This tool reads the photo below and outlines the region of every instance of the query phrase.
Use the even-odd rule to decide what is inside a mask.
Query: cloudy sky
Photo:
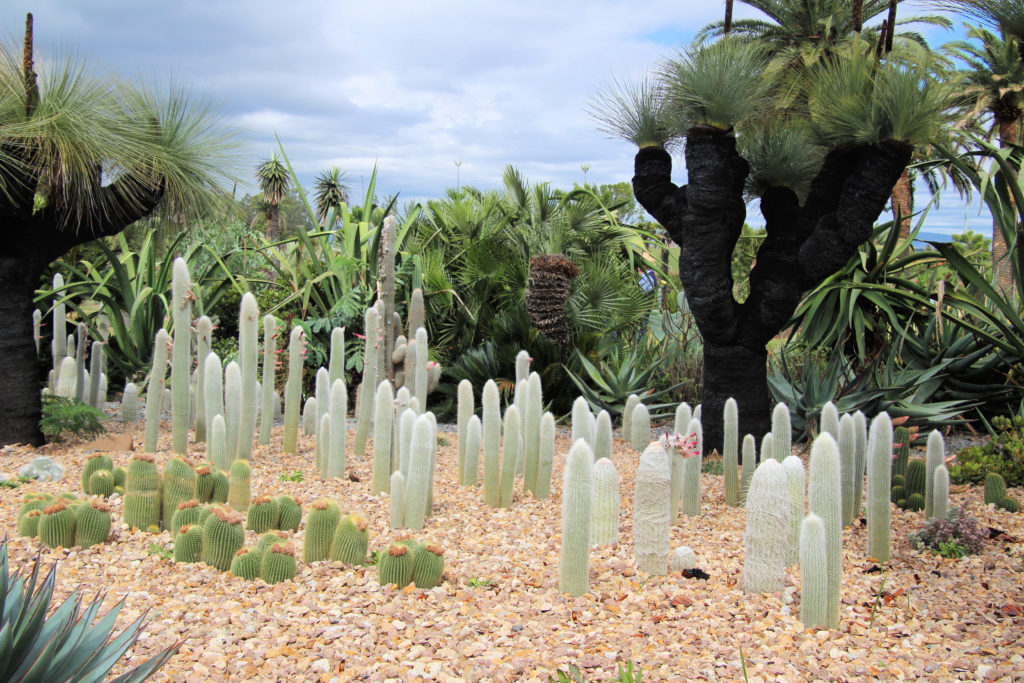
[[[131,0],[5,0],[0,15],[5,39],[19,40],[26,11],[34,14],[38,58],[69,51],[130,77],[161,81],[171,77],[219,104],[226,119],[242,131],[245,146],[238,175],[250,183],[255,165],[276,149],[275,133],[306,185],[321,170],[340,165],[358,198],[376,163],[379,194],[400,193],[400,203],[437,196],[458,182],[484,188],[497,186],[504,165],[513,164],[529,179],[568,188],[574,182],[611,183],[631,178],[633,147],[600,134],[586,113],[588,100],[610,78],[634,75],[692,38],[701,26],[722,16],[721,0],[559,0],[504,2],[485,0],[380,0],[373,2],[310,0],[176,0],[168,3]],[[988,222],[953,195],[927,221],[931,231],[983,230]],[[923,27],[931,45],[938,45],[962,34]],[[903,2],[901,15],[926,12],[923,1]],[[756,15],[737,2],[736,17]],[[753,206],[749,222],[761,221]]]

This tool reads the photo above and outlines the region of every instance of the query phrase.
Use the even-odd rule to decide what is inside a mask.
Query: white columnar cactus
[[[394,407],[394,398],[392,386],[389,380],[385,379],[379,383],[376,390],[374,414],[374,464],[371,494],[387,493],[391,474],[391,452],[392,448],[391,439],[393,431]]]
[[[262,367],[260,427],[258,445],[269,445],[274,417],[273,404],[276,362],[276,321],[273,315],[265,315],[263,319],[263,352]]]
[[[554,416],[549,412],[545,412],[542,416],[540,426],[540,448],[538,464],[537,485],[534,494],[538,500],[548,499],[550,492],[555,445],[555,423]]]
[[[692,418],[687,430],[688,434],[697,436],[688,438],[693,440],[694,454],[684,459],[683,467],[683,478],[681,504],[683,514],[687,516],[699,516],[701,512],[701,494],[702,446],[702,428],[698,419]]]
[[[757,467],[751,480],[746,503],[747,521],[744,538],[745,550],[743,577],[743,592],[777,592],[783,589],[785,574],[786,545],[779,541],[788,537],[789,532],[790,498],[788,486],[788,478],[782,465],[772,458],[767,458]]]
[[[669,504],[671,480],[670,464],[665,450],[658,442],[651,442],[642,453],[634,481],[634,551],[638,568],[648,574],[663,575],[667,573],[670,556],[670,515]]]
[[[402,528],[404,525],[405,481],[404,477],[400,471],[394,471],[390,478],[390,525],[392,529]]]
[[[944,464],[940,464],[935,470],[933,478],[933,486],[932,495],[933,501],[932,518],[939,519],[946,519],[948,515],[949,505],[949,486],[950,482],[949,473]]]
[[[283,441],[283,452],[293,454],[297,453],[297,443],[302,385],[302,377],[305,335],[301,327],[295,326],[290,333],[289,344],[288,375],[285,390],[285,403]]]
[[[256,435],[257,407],[257,390],[259,309],[255,296],[250,292],[246,292],[240,301],[239,326],[239,347],[238,356],[241,374],[240,378],[242,390],[235,457],[247,460],[251,458],[253,442]]]
[[[341,428],[333,429],[329,437],[326,467],[326,477],[331,478],[339,478],[344,475],[346,463],[345,445],[347,418],[347,389],[342,378],[333,381],[329,398],[329,413],[332,425],[341,425]]]
[[[171,372],[173,393],[172,398],[172,451],[177,454],[186,454],[188,445],[189,409],[189,398],[188,389],[191,372],[191,346],[192,300],[191,283],[187,263],[180,257],[174,260],[172,268],[172,299],[170,306],[174,324],[173,335],[173,355]]]
[[[330,342],[330,355],[328,368],[329,376],[332,386],[335,380],[341,379],[344,380],[345,358],[345,351],[344,328],[332,327]]]
[[[467,485],[465,478],[466,470],[466,446],[468,422],[475,410],[472,384],[466,378],[459,382],[457,389],[457,427],[459,484]]]
[[[479,477],[478,473],[482,435],[482,424],[480,418],[472,414],[467,422],[464,467],[461,478],[463,484],[469,486],[477,486]]]
[[[241,407],[242,382],[240,365],[235,361],[230,361],[225,368],[224,383],[225,400],[224,407],[224,414],[227,432],[227,452],[229,461],[233,460],[237,452],[240,435]]]
[[[529,371],[531,359],[528,352],[525,350],[520,350],[517,354],[515,360],[515,382],[518,387],[519,382],[527,379]]]
[[[678,404],[675,411],[674,428],[677,433],[687,436],[685,430],[688,428],[693,417],[691,406],[685,402]]]
[[[842,505],[840,463],[838,447],[830,432],[823,432],[814,440],[810,458],[808,484],[808,510],[821,518],[825,529],[828,598],[827,603],[827,621],[829,628],[838,628],[839,622],[842,569]]]
[[[373,407],[373,398],[378,376],[377,367],[380,325],[379,313],[376,308],[371,307],[366,310],[364,324],[365,341],[363,361],[364,365],[362,383],[362,395],[357,404],[357,424],[354,439],[354,453],[358,456],[365,455],[367,439],[372,419]],[[424,407],[421,400],[420,409]]]
[[[148,453],[152,453],[156,451],[162,400],[165,387],[166,369],[168,354],[168,348],[171,343],[171,338],[162,327],[156,334],[154,345],[154,354],[153,365],[147,389],[145,417],[146,423],[143,450]]]
[[[772,422],[773,449],[771,453],[762,453],[762,458],[772,457],[781,462],[791,455],[791,417],[786,403],[777,403],[773,410]]]
[[[888,414],[884,412],[874,418],[871,423],[867,449],[867,505],[868,555],[880,562],[888,562],[891,555],[891,514],[890,503],[892,455],[893,451],[893,428]]]
[[[482,417],[484,476],[484,500],[490,507],[498,507],[501,501],[500,491],[501,466],[500,461],[501,439],[501,419],[498,389],[496,383],[492,380],[488,380],[485,384],[482,395]]]
[[[633,410],[631,417],[631,425],[630,430],[631,444],[635,451],[642,452],[651,442],[651,428],[649,412],[646,406],[642,403],[638,403]]]
[[[755,438],[750,433],[744,436],[741,449],[742,457],[742,467],[740,493],[740,497],[741,503],[745,505],[750,482],[756,467],[756,443]]]
[[[838,439],[839,415],[837,408],[830,400],[822,408],[820,420],[820,428],[819,433],[829,433],[834,439]]]
[[[945,520],[945,514],[941,517],[934,512],[935,488],[934,490],[935,473],[939,466],[943,465],[945,458],[945,450],[943,437],[938,430],[932,430],[928,437],[926,451],[926,482],[925,505],[925,519],[939,518]],[[947,484],[947,497],[948,495],[948,482]]]
[[[122,405],[121,422],[133,422],[137,421],[138,391],[137,387],[133,382],[128,382],[124,389],[122,397]]]
[[[417,353],[416,357],[415,374],[415,389],[413,394],[419,403],[420,411],[425,411],[427,407],[428,381],[427,374],[428,350],[428,338],[426,329],[420,326],[415,333]]]
[[[428,503],[435,444],[433,425],[428,414],[423,414],[417,418],[414,426],[409,461],[409,469],[405,489],[405,511],[404,518],[405,526],[412,529],[423,529],[426,509]]]
[[[540,423],[543,411],[543,393],[540,375],[532,371],[527,378],[526,407],[525,414],[521,416],[523,420],[524,448],[524,487],[536,495],[537,472],[539,463],[540,443]]]
[[[613,433],[611,417],[609,413],[605,410],[601,410],[597,416],[595,423],[594,453],[595,461],[604,458],[612,459],[612,441]]]
[[[839,450],[842,491],[842,526],[847,527],[853,523],[857,502],[853,499],[858,490],[856,479],[858,475],[856,457],[856,426],[854,418],[849,414],[845,414],[840,418],[838,445]]]
[[[791,509],[790,520],[790,528],[787,543],[786,565],[790,566],[799,562],[799,540],[801,525],[804,516],[805,496],[805,472],[802,460],[797,456],[791,455],[781,462],[786,473],[789,487]]]
[[[206,420],[205,395],[206,370],[204,361],[211,350],[213,325],[211,319],[204,315],[199,318],[196,323],[196,347],[197,351],[196,388],[196,406],[195,439],[198,443],[206,441],[209,424]]]
[[[204,405],[206,426],[211,429],[213,418],[217,415],[223,415],[223,370],[219,356],[214,352],[209,352],[204,361]],[[224,467],[220,469],[228,469]]]
[[[738,405],[734,398],[728,398],[725,403],[723,411],[723,473],[726,503],[731,506],[739,505],[739,476],[738,472],[739,456]]]
[[[854,483],[854,520],[860,515],[863,505],[862,500],[867,457],[867,423],[866,416],[860,411],[856,411],[853,416],[855,431],[855,471],[857,472]]]
[[[591,420],[593,415],[590,406],[584,397],[580,396],[573,402],[572,411],[571,438],[573,443],[581,438],[587,441],[588,445],[593,451],[594,434],[590,432],[591,423],[596,426],[596,422],[592,423]]]
[[[801,570],[801,620],[805,629],[820,627],[828,628],[828,569],[825,526],[820,517],[811,512],[802,522],[799,543],[799,551]]]
[[[593,469],[591,541],[592,545],[610,545],[616,543],[618,538],[620,505],[619,478],[615,466],[609,458],[600,458],[595,463]]]
[[[575,442],[569,453],[563,476],[562,532],[559,571],[559,590],[574,596],[579,596],[589,591],[589,561],[591,530],[591,512],[593,456],[590,447],[581,439]]]
[[[520,412],[514,404],[508,406],[505,413],[503,450],[501,466],[500,489],[500,500],[499,507],[511,507],[513,500],[515,479],[518,463],[521,458],[522,450],[522,433]]]

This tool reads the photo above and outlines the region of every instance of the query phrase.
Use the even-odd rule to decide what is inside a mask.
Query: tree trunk
[[[280,220],[280,207],[276,204],[271,206],[267,214],[266,235],[267,239],[273,242],[279,241],[281,235]]]
[[[909,236],[911,227],[911,216],[913,212],[913,191],[908,169],[904,169],[891,194],[891,202],[894,222],[899,217],[900,223],[899,228],[900,238],[904,239]]]
[[[38,425],[41,417],[40,387],[32,325],[33,297],[43,270],[37,265],[18,256],[5,256],[0,259],[0,324],[5,332],[0,337],[0,376],[4,377],[5,389],[0,394],[0,444],[23,443],[39,445],[45,441]]]
[[[1008,253],[1008,246],[1003,233],[993,224],[992,249],[992,255],[993,273],[996,287],[1003,295],[1008,295],[1015,290],[1015,284],[1011,260]],[[1007,107],[997,113],[997,118],[1000,146],[1005,148],[1018,142],[1018,119],[1022,113],[1020,108],[1012,107]],[[1014,201],[1010,194],[1010,203]]]
[[[725,345],[705,344],[702,404],[702,427],[706,453],[723,442],[723,413],[726,400],[731,397],[735,397],[740,407],[738,413],[740,442],[745,434],[752,434],[759,442],[762,435],[771,430],[771,413],[772,403],[767,382],[767,352],[765,347],[751,348],[740,345]]]

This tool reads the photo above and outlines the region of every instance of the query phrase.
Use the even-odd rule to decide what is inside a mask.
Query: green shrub
[[[53,441],[59,440],[62,433],[70,433],[79,437],[93,437],[106,433],[106,429],[102,425],[100,421],[106,419],[105,415],[94,407],[83,402],[46,393],[42,398],[42,418],[39,424],[41,430],[48,440]]]
[[[1011,420],[1004,417],[995,417],[991,422],[997,433],[984,445],[967,447],[957,452],[956,461],[950,469],[950,479],[952,483],[961,484],[983,482],[987,474],[992,473],[1001,475],[1007,486],[1024,486],[1024,440],[1020,417]]]
[[[961,557],[981,552],[987,532],[979,526],[977,519],[967,513],[966,508],[962,507],[958,509],[951,509],[947,519],[931,519],[921,531],[910,534],[910,541],[919,550],[929,550],[945,557]]]

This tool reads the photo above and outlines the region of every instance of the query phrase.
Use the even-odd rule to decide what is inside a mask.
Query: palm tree
[[[1024,41],[1024,5],[1018,0],[934,0],[931,4],[936,7],[961,13],[987,24],[994,25],[1002,31]],[[1020,43],[1021,49],[1024,50],[1024,43]]]
[[[266,221],[266,236],[268,240],[275,241],[279,240],[281,235],[280,216],[280,206],[288,192],[291,180],[289,172],[275,150],[270,157],[259,164],[256,169],[256,175],[263,198]]]
[[[329,211],[334,208],[336,216],[342,204],[347,204],[349,199],[350,186],[344,182],[345,174],[339,167],[335,166],[319,173],[315,180],[314,187],[314,196],[317,220],[323,228],[331,228],[326,223]]]
[[[0,443],[39,443],[43,440],[38,425],[41,413],[31,318],[34,293],[50,263],[78,245],[117,233],[163,206],[173,215],[202,207],[204,199],[218,193],[232,138],[206,105],[178,89],[162,95],[98,71],[73,58],[51,63],[37,75],[34,62],[32,15],[27,16],[24,48],[0,42],[0,226],[0,323],[6,332],[0,338],[0,372],[8,383],[0,398]]]
[[[998,137],[1001,148],[1019,144],[1024,112],[1024,39],[1005,32],[997,35],[983,28],[969,27],[967,41],[957,41],[947,45],[947,50],[967,67],[963,72],[964,96],[974,104],[973,115],[989,114],[992,120],[992,134]],[[1013,290],[1013,273],[1007,262],[1008,247],[1007,238],[1000,229],[993,229],[992,260],[998,286],[1005,292]]]

